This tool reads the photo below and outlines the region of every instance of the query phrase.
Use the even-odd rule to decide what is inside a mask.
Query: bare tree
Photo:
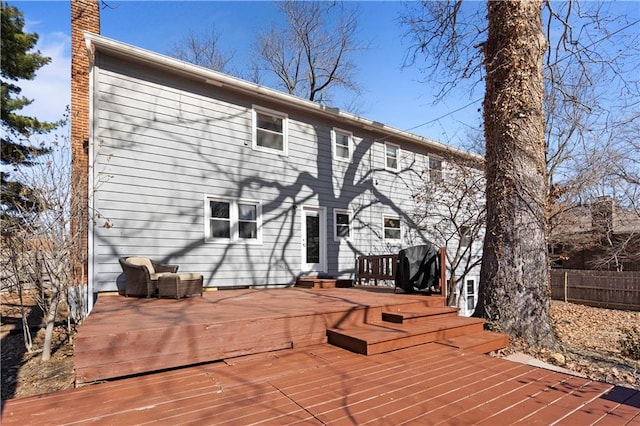
[[[481,264],[481,248],[478,243],[482,241],[486,217],[484,190],[485,186],[483,170],[483,164],[467,162],[450,158],[441,170],[434,168],[423,173],[424,184],[414,196],[416,207],[413,218],[414,222],[423,235],[439,246],[446,246],[447,262],[450,267],[450,275],[447,292],[449,306],[460,306],[462,289],[465,277]]]
[[[638,76],[628,71],[637,67],[638,33],[633,31],[639,21],[623,13],[613,14],[608,3],[546,2],[536,5],[535,22],[542,21],[535,32],[544,31],[544,35],[517,34],[523,38],[512,38],[513,45],[500,47],[513,49],[511,58],[503,57],[504,50],[490,50],[491,28],[484,19],[485,9],[477,3],[447,1],[443,2],[423,2],[401,18],[413,43],[407,63],[417,63],[417,59],[426,56],[428,61],[422,68],[428,78],[434,78],[444,85],[439,97],[447,95],[452,88],[466,85],[473,89],[483,77],[487,82],[484,107],[484,119],[488,162],[487,167],[488,239],[495,231],[496,205],[500,200],[490,198],[500,195],[505,202],[505,194],[517,187],[517,196],[523,198],[521,206],[528,209],[533,223],[539,219],[537,210],[542,204],[544,222],[538,225],[544,231],[549,217],[567,209],[579,208],[581,201],[595,193],[593,183],[606,181],[593,173],[593,164],[605,162],[606,157],[598,154],[598,146],[615,134],[619,134],[637,118],[628,114],[638,96]],[[545,301],[546,273],[520,268],[528,276],[521,282],[518,273],[509,279],[519,283],[523,291],[533,290],[528,297],[520,298],[520,288],[506,287],[498,288],[486,280],[493,274],[484,273],[484,287],[496,287],[494,294],[485,294],[485,303],[492,298],[522,299],[523,307],[530,299],[534,305],[526,309],[530,314],[518,322],[536,333],[530,336],[525,329],[515,330],[513,324],[505,324],[504,314],[491,307],[492,314],[481,304],[477,315],[497,316],[504,329],[525,338],[535,344],[549,342],[543,335],[548,328]],[[526,105],[526,101],[535,103],[539,92],[536,82],[529,88],[523,78],[518,81],[518,73],[531,76],[532,63],[518,55],[533,45],[544,46],[537,38],[549,40],[544,51],[546,95],[544,109],[547,118],[546,139],[536,134],[538,122],[530,135],[520,135],[529,138],[529,146],[504,144],[524,122],[538,113]],[[539,153],[546,154],[546,181],[538,184],[540,188],[549,188],[548,200],[539,200],[537,191],[530,192],[532,184],[520,181],[524,167],[540,169]],[[523,236],[516,231],[494,237],[496,245],[489,249],[499,255],[514,238]],[[502,16],[513,32],[524,31],[527,27],[518,15]],[[526,264],[534,258],[540,270],[547,269],[545,256],[533,256],[520,252]],[[510,61],[520,61],[513,74],[503,75],[504,80],[494,79]],[[512,2],[489,2],[489,18],[496,9],[517,7]],[[515,258],[508,260],[489,254],[497,264],[492,267],[502,270],[503,262],[520,262]],[[515,168],[495,170],[497,162],[513,161]],[[536,332],[531,325],[534,317],[544,325]],[[499,108],[511,108],[511,116],[500,115]],[[493,187],[492,179],[500,180],[507,186]],[[514,223],[496,223],[503,227],[521,225]],[[513,207],[513,217],[522,212]],[[536,233],[535,237],[542,241],[544,237]],[[490,271],[490,261],[483,270]],[[529,1],[521,7],[532,7]],[[519,96],[523,102],[518,102],[513,96]],[[529,51],[537,57],[538,51]],[[505,62],[497,64],[500,57]],[[510,34],[504,33],[505,41]]]
[[[489,2],[488,9],[489,30],[485,47],[486,88],[484,103],[484,114],[487,167],[487,219],[477,314],[496,324],[498,328],[537,346],[553,345],[555,335],[549,319],[550,285],[545,228],[546,220],[545,209],[547,199],[543,104],[543,55],[546,49],[546,40],[542,31],[541,9],[543,3],[539,1],[521,2]]]
[[[330,101],[330,89],[339,87],[357,93],[359,88],[354,75],[355,65],[350,58],[354,52],[363,48],[356,40],[357,14],[355,10],[347,11],[342,3],[328,2],[302,2],[289,0],[279,4],[289,27],[281,28],[273,25],[265,31],[258,35],[256,49],[259,60],[257,67],[274,74],[277,80],[277,85],[287,92],[310,100],[325,103]]]
[[[82,279],[82,275],[76,271],[76,258],[72,256],[81,240],[80,236],[71,234],[71,220],[81,214],[84,206],[80,205],[80,197],[74,197],[71,190],[71,154],[68,138],[63,138],[61,143],[53,142],[50,147],[52,151],[39,161],[28,168],[16,168],[15,173],[19,180],[32,188],[32,192],[39,207],[36,211],[26,210],[19,212],[23,220],[5,241],[5,252],[11,253],[10,261],[21,289],[26,285],[38,291],[39,298],[38,302],[44,314],[45,333],[42,351],[42,359],[46,361],[50,358],[55,324],[61,313],[60,308],[70,302],[75,309],[67,309],[66,313],[74,314],[76,322],[81,321],[85,311],[83,292],[74,290],[85,287],[76,279]]]
[[[226,73],[230,72],[229,66],[236,52],[227,51],[221,47],[220,39],[221,35],[216,29],[215,26],[211,26],[210,31],[199,34],[192,31],[181,40],[173,44],[169,51],[169,55],[181,60],[218,71]]]

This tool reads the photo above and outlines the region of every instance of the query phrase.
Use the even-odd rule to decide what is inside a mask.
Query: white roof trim
[[[330,107],[253,83],[216,71],[198,66],[164,55],[124,43],[96,34],[85,32],[85,38],[89,51],[93,45],[94,51],[102,51],[122,55],[129,59],[138,61],[186,75],[218,87],[223,87],[273,102],[291,105],[314,114],[322,116],[381,134],[385,140],[389,137],[419,144],[434,150],[465,158],[470,160],[484,162],[484,158],[478,155],[370,120]]]

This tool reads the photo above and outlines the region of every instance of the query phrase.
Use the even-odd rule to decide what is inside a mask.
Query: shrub
[[[624,328],[620,329],[622,335],[619,341],[620,346],[622,354],[629,357],[633,359],[640,360],[640,328],[634,325],[630,328]]]

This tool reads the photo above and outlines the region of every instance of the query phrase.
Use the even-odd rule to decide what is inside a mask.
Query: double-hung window
[[[397,241],[401,240],[401,229],[400,218],[396,216],[384,215],[383,217],[384,239]]]
[[[345,210],[341,210],[335,209],[334,212],[334,241],[338,241],[344,239],[349,239],[351,235],[351,212]]]
[[[430,182],[439,183],[443,181],[442,166],[442,161],[438,159],[429,157],[429,174]]]
[[[463,225],[459,227],[460,247],[464,247],[464,248],[468,247],[471,243],[472,234],[471,233],[471,227],[467,225]]]
[[[206,214],[205,241],[222,242],[240,242],[240,241],[257,243],[261,242],[261,206],[258,201],[240,200],[218,197],[207,197],[205,206]]]
[[[217,200],[209,200],[209,239],[231,239],[231,204],[229,201]]]
[[[259,205],[255,203],[237,202],[238,216],[238,239],[245,240],[258,240],[258,209]]]
[[[350,161],[352,156],[352,152],[353,138],[352,133],[338,129],[332,129],[332,135],[333,149],[334,159],[341,161]]]
[[[391,143],[385,143],[385,168],[390,171],[400,171],[399,160],[399,154],[400,150],[399,146]]]
[[[476,303],[475,294],[475,280],[473,279],[467,279],[466,281],[467,293],[467,310],[470,314],[474,311]]]
[[[288,118],[286,114],[255,106],[253,108],[253,148],[255,149],[280,153],[287,154],[288,146]]]

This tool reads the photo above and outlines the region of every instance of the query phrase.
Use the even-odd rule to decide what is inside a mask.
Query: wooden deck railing
[[[396,269],[398,254],[385,254],[382,255],[358,256],[358,285],[370,285],[371,280],[375,281],[373,285],[378,286],[380,280],[391,281],[395,280]]]
[[[393,281],[395,285],[395,279],[398,255],[396,254],[383,254],[379,255],[360,256],[357,258],[358,268],[358,274],[357,279],[358,285],[371,285],[372,280],[374,286],[380,286],[379,281]],[[438,249],[439,262],[441,266],[440,271],[440,286],[442,296],[447,297],[446,266],[446,249],[442,247]]]

